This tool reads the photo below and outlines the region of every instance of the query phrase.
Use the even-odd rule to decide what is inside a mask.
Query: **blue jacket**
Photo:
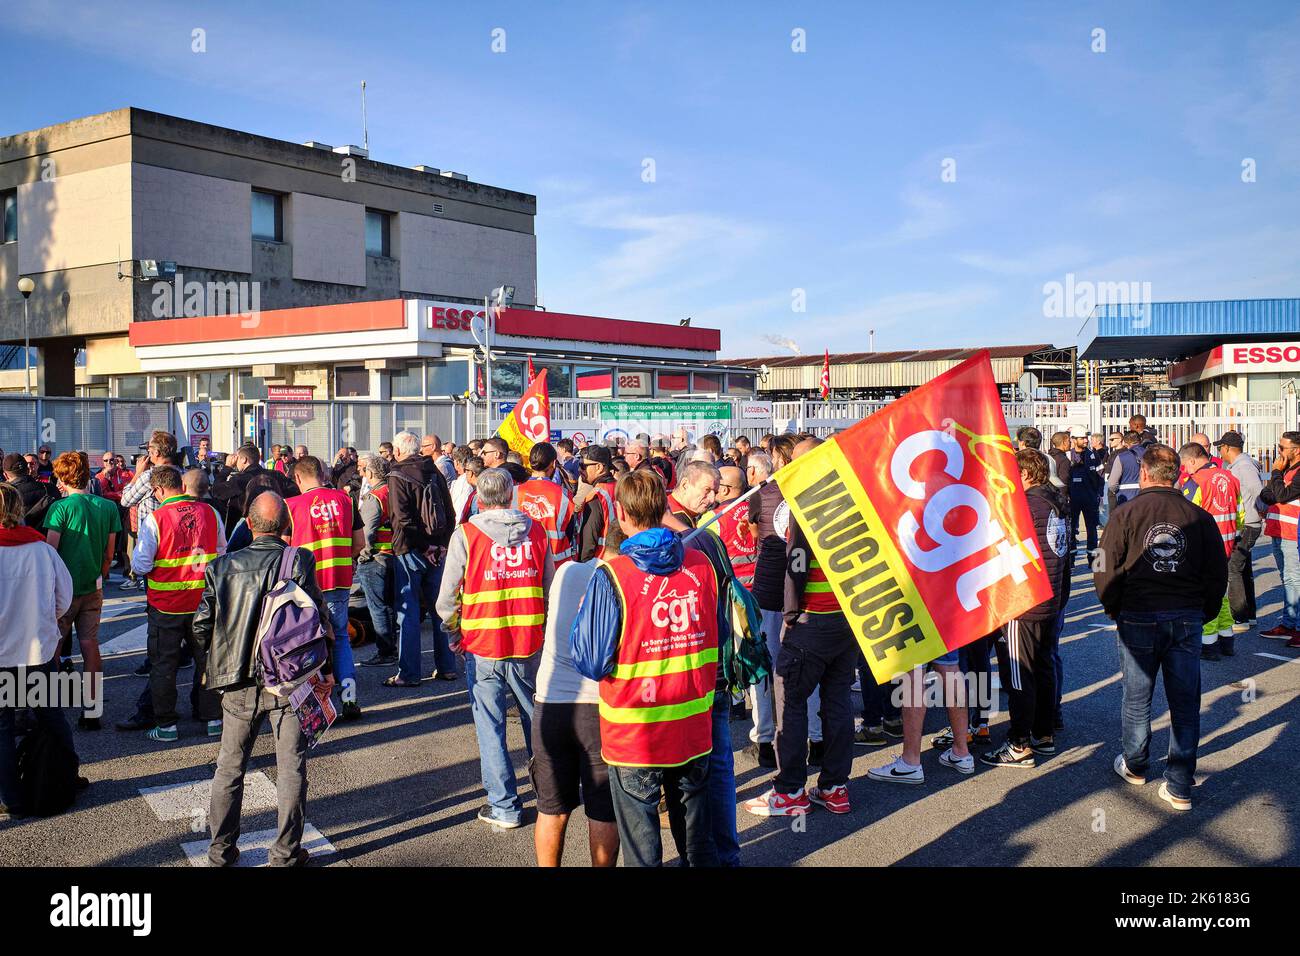
[[[613,670],[622,629],[622,610],[620,600],[609,570],[600,566],[588,585],[570,634],[572,660],[578,672],[592,680],[601,680]],[[668,529],[656,528],[641,532],[623,542],[619,551],[631,558],[640,571],[663,575],[676,571],[683,563],[685,547],[680,537]],[[718,581],[719,593],[717,606],[719,643],[731,639],[727,583],[726,579]],[[706,533],[698,538],[709,538]]]

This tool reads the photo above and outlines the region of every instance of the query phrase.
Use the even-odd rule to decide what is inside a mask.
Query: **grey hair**
[[[514,482],[509,472],[502,468],[486,468],[478,474],[476,487],[478,501],[481,508],[505,508],[512,506],[514,493]]]
[[[358,469],[371,477],[382,480],[387,478],[389,469],[387,461],[378,455],[368,454],[360,458],[358,465]]]
[[[715,460],[713,453],[705,448],[697,448],[691,455],[689,461],[693,463],[713,464]]]
[[[758,477],[765,478],[771,475],[773,471],[771,458],[766,452],[751,452],[747,457],[746,461],[748,467],[753,468],[759,473]]]
[[[396,434],[393,439],[393,447],[395,454],[405,457],[413,455],[418,451],[419,445],[419,439],[414,433],[404,430]]]
[[[683,469],[679,481],[683,484],[695,485],[701,476],[708,476],[712,482],[720,482],[720,474],[717,468],[711,462],[692,460]]]
[[[625,453],[639,449],[639,453],[643,458],[647,456],[649,451],[648,445],[645,441],[638,439],[634,439],[626,443],[624,451]]]

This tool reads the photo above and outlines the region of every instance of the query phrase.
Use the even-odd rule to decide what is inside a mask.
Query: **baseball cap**
[[[1234,447],[1240,449],[1244,449],[1244,442],[1240,433],[1234,430],[1228,430],[1219,439],[1213,442],[1213,445],[1217,447],[1222,446]]]
[[[23,475],[27,474],[28,469],[28,465],[24,456],[18,453],[9,453],[4,456],[2,465],[0,465],[3,471],[15,474]]]
[[[1070,428],[1069,433],[1071,438],[1086,438],[1090,435],[1087,427],[1076,425]]]
[[[601,464],[608,469],[612,463],[612,457],[610,449],[604,446],[598,445],[588,445],[581,450],[581,458],[583,462],[593,461]]]

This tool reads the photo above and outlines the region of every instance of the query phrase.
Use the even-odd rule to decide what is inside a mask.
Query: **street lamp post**
[[[18,289],[23,298],[24,306],[24,391],[29,395],[31,394],[30,375],[29,312],[28,300],[35,287],[34,281],[29,277],[20,277],[18,284]]]

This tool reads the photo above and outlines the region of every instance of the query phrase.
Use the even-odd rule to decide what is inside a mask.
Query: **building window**
[[[518,398],[522,396],[523,380],[525,373],[525,367],[523,363],[513,362],[493,362],[492,369],[491,394],[493,399],[503,399]]]
[[[675,394],[681,394],[688,393],[690,389],[688,372],[673,372],[659,371],[657,375],[657,394],[661,397],[670,397]]]
[[[543,369],[547,370],[547,386],[550,397],[555,398],[571,398],[573,395],[572,391],[571,366],[565,365],[557,365],[534,362],[534,368],[535,374],[540,375]]]
[[[253,376],[250,371],[240,371],[238,381],[239,396],[241,401],[263,401],[267,400],[268,393],[264,377]]]
[[[721,393],[722,389],[721,375],[709,373],[697,373],[693,374],[693,393]]]
[[[195,400],[223,401],[230,399],[230,375],[227,371],[196,372],[195,389]]]
[[[469,361],[464,359],[439,359],[427,361],[427,393],[430,398],[438,398],[449,395],[460,396],[469,388]]]
[[[608,398],[613,396],[613,372],[612,368],[589,367],[579,366],[576,370],[576,385],[577,397],[589,399],[600,398]]]
[[[252,235],[254,239],[278,242],[283,242],[283,197],[278,194],[254,190],[252,194]]]
[[[335,397],[339,398],[348,397],[368,397],[370,392],[369,372],[363,367],[337,368],[335,379]]]
[[[185,377],[178,375],[169,375],[167,376],[156,376],[155,381],[155,397],[159,399],[172,399],[185,400]]]
[[[741,397],[753,397],[755,393],[755,376],[751,374],[733,373],[727,373],[727,395]]]
[[[3,243],[17,242],[17,189],[12,189],[0,193],[0,203],[3,207]]]
[[[650,370],[622,367],[617,370],[617,397],[649,397],[652,391],[651,382],[654,373]]]
[[[423,381],[424,370],[422,362],[409,362],[403,369],[392,371],[390,375],[390,390],[392,398],[423,398]]]
[[[367,209],[365,215],[365,244],[367,256],[390,257],[391,253],[390,240],[390,214],[384,212]]]
[[[117,398],[143,399],[147,397],[147,376],[143,375],[130,375],[117,378]]]

